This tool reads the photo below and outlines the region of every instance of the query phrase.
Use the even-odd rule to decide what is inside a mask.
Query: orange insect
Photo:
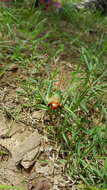
[[[52,106],[50,107],[54,110],[58,108],[61,108],[61,96],[58,94],[57,94],[53,95],[53,96],[49,98],[48,102],[48,106]]]

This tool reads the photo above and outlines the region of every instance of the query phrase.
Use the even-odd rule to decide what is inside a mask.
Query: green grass
[[[4,185],[0,185],[0,188],[3,189],[10,189],[23,190],[23,188],[22,187],[12,186]]]
[[[3,63],[3,66],[0,70],[0,76],[4,75],[7,71],[6,63],[11,63],[18,64],[23,70],[28,71],[28,76],[27,80],[22,81],[24,91],[21,95],[27,97],[27,102],[22,104],[23,109],[38,110],[45,109],[51,120],[50,124],[45,123],[46,129],[49,135],[53,140],[58,142],[61,148],[60,149],[59,162],[65,162],[65,173],[69,174],[74,184],[83,189],[85,189],[84,183],[88,189],[93,189],[107,188],[107,109],[107,77],[107,63],[106,59],[107,53],[107,36],[106,32],[107,22],[107,17],[101,17],[98,13],[94,14],[83,11],[78,12],[67,5],[64,6],[64,11],[60,13],[54,11],[46,13],[41,10],[35,9],[32,4],[23,3],[17,3],[11,8],[1,8],[0,13],[0,58]],[[54,66],[56,59],[63,60],[70,63],[73,68],[71,72],[71,79],[69,82],[69,88],[62,89],[62,109],[52,110],[48,107],[46,98],[49,88],[50,81],[55,80],[60,73],[58,62],[56,67]],[[56,120],[52,119],[52,115],[56,117]],[[50,93],[54,93],[53,88]],[[32,63],[33,67],[29,68]]]

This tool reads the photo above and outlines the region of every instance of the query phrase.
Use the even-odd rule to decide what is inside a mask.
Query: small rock
[[[44,116],[45,112],[45,110],[41,110],[39,111],[35,111],[32,113],[32,117],[33,119],[42,120]]]
[[[36,156],[37,158],[40,152],[41,152],[40,147],[41,149],[41,135],[36,131],[33,132],[33,133],[27,130],[26,129],[24,125],[18,124],[15,122],[13,127],[12,128],[11,134],[10,138],[0,138],[0,145],[7,149],[10,153],[14,163],[14,165],[18,165],[20,164],[26,169],[27,169],[35,162]],[[7,133],[7,131],[5,124],[5,120],[3,120],[3,124],[1,122],[1,126],[0,131],[2,128],[2,127],[4,124],[4,131],[1,131],[4,136],[5,132],[5,129]],[[23,131],[22,133],[22,129],[24,129]]]
[[[36,173],[41,174],[45,175],[43,176],[48,176],[53,174],[54,170],[54,164],[50,161],[49,160],[48,164],[47,164],[43,166],[38,162],[36,162],[35,167]]]
[[[20,142],[19,146],[17,146],[13,153],[13,157],[17,166],[19,163],[26,169],[27,169],[35,162],[35,158],[39,153],[41,138],[41,136],[36,132],[35,132],[31,134],[27,137],[25,139],[23,142]]]
[[[34,181],[32,182],[30,181],[28,185],[28,190],[49,190],[51,186],[49,180],[44,178],[39,179],[37,182],[37,179],[34,183]]]

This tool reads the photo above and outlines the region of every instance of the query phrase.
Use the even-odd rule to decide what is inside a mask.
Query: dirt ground
[[[46,111],[42,110],[37,110],[25,109],[21,106],[23,103],[27,104],[27,98],[23,94],[22,81],[26,81],[33,69],[31,64],[26,69],[18,65],[10,64],[1,77],[0,82],[0,184],[7,185],[18,186],[22,190],[47,190],[51,189],[53,190],[66,189],[70,189],[73,183],[65,173],[65,165],[59,161],[59,154],[60,146],[53,140],[48,138],[47,132],[45,129],[45,120],[47,120],[47,116]],[[72,69],[71,64],[67,64],[62,61],[61,66],[64,81],[68,81],[70,77],[70,72]],[[66,67],[66,73],[63,72],[65,65]],[[62,82],[63,85],[67,85]],[[1,67],[5,65],[1,65]],[[67,71],[68,67],[68,73]]]

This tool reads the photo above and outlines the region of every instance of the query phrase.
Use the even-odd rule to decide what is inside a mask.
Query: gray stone
[[[40,152],[41,142],[41,135],[35,130],[33,133],[28,130],[23,125],[14,123],[15,127],[15,133],[13,134],[11,138],[0,138],[0,145],[7,149],[10,153],[14,163],[14,165],[18,165],[20,164],[26,169],[27,169],[34,163]],[[1,123],[1,127],[2,126],[4,125],[4,129],[5,129],[2,133],[3,135],[7,131],[6,128],[4,120],[2,125]],[[14,126],[13,127],[14,129]]]
[[[33,132],[35,133],[31,134],[27,137],[26,138],[24,141],[19,144],[19,147],[18,145],[13,153],[13,159],[15,160],[16,164],[16,165],[20,163],[21,163],[22,166],[26,169],[30,167],[34,162],[36,158],[40,152],[39,150],[40,148],[41,137],[37,132]]]

